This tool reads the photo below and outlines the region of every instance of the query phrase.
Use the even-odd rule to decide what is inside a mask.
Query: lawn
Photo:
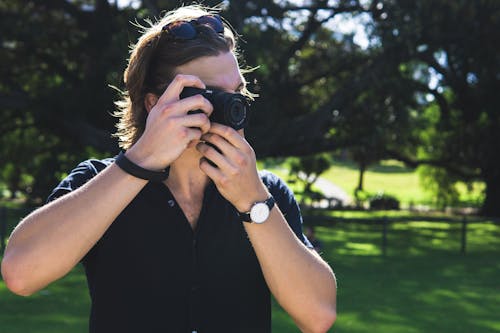
[[[338,280],[338,320],[330,332],[388,332],[442,332],[487,333],[500,331],[500,225],[487,221],[469,225],[467,237],[467,255],[460,255],[460,223],[440,221],[436,216],[416,215],[405,213],[388,213],[389,220],[387,257],[381,256],[381,226],[373,223],[373,218],[384,216],[384,211],[373,215],[369,213],[335,213],[333,221],[316,226],[316,233],[323,243],[323,257],[334,267]],[[89,301],[83,271],[78,266],[68,276],[29,298],[16,297],[7,291],[4,284],[0,281],[0,332],[51,332],[86,332]],[[275,303],[273,309],[273,333],[290,333],[299,332],[290,319]],[[312,220],[305,217],[306,223]]]
[[[383,193],[395,196],[404,206],[415,205],[431,205],[435,204],[433,195],[422,183],[419,174],[416,169],[411,169],[406,167],[400,162],[392,160],[386,160],[368,168],[364,175],[364,190],[368,193],[374,194]],[[354,191],[358,184],[359,178],[359,172],[358,168],[354,163],[347,161],[334,161],[331,167],[320,176],[343,189],[348,195],[353,196]],[[460,200],[463,204],[477,206],[480,201],[484,187],[484,183],[475,182],[470,192],[465,183],[458,183],[457,186],[460,196]],[[288,179],[288,161],[268,159],[260,162],[260,166],[268,169],[274,172],[284,179]],[[293,185],[292,189],[296,190]]]

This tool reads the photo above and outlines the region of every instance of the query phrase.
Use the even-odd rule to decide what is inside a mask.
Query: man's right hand
[[[151,170],[161,170],[165,168],[178,158],[191,143],[196,143],[204,133],[208,133],[210,126],[209,116],[213,110],[211,103],[200,94],[183,99],[178,98],[184,87],[205,88],[205,84],[196,76],[178,74],[156,102],[152,108],[148,108],[148,115],[144,132],[137,142],[126,152],[127,158],[144,168]],[[188,111],[201,109],[205,113],[189,114]]]

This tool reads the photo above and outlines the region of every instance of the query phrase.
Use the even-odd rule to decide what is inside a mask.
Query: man
[[[80,261],[85,267],[92,304],[90,318],[90,332],[270,332],[270,291],[304,332],[326,332],[336,318],[336,285],[332,270],[312,249],[302,233],[300,212],[292,194],[280,179],[269,173],[258,173],[254,152],[241,131],[213,120],[214,106],[201,93],[179,98],[186,87],[247,94],[236,56],[234,35],[217,14],[196,6],[187,6],[171,12],[144,32],[132,52],[124,77],[127,91],[119,105],[118,139],[125,152],[116,158],[82,162],[52,193],[47,204],[26,217],[12,233],[2,264],[2,273],[8,287],[17,294],[30,295],[68,272]]]

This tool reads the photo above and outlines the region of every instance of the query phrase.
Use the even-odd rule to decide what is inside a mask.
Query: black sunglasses
[[[195,19],[188,21],[178,21],[170,23],[162,27],[162,31],[175,38],[179,40],[189,40],[194,39],[198,35],[198,31],[196,29],[197,26],[203,25],[207,26],[211,28],[217,33],[222,34],[224,31],[224,26],[221,17],[218,15],[205,15]]]

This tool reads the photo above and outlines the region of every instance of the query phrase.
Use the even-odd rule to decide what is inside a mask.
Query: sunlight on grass
[[[424,191],[420,184],[419,178],[417,173],[403,167],[392,169],[392,172],[381,172],[381,168],[370,169],[364,173],[364,191],[371,193],[377,193],[382,192],[386,194],[390,194],[395,196],[402,202],[407,204],[412,203],[429,202],[431,199],[430,195]],[[336,163],[321,177],[323,177],[343,188],[349,195],[353,195],[355,189],[358,184],[359,176],[359,172],[355,166],[347,164]]]
[[[372,166],[365,172],[364,179],[364,190],[369,193],[373,194],[382,193],[395,196],[403,205],[407,206],[423,204],[426,205],[434,203],[434,194],[427,191],[421,181],[418,173],[416,169],[411,169],[406,167],[400,162],[392,160],[380,161],[380,164]],[[359,171],[357,166],[351,162],[335,161],[329,170],[322,174],[321,177],[333,183],[343,189],[348,195],[352,197],[359,180]],[[458,183],[457,188],[462,202],[467,202],[478,206],[484,190],[484,183],[480,182],[472,183],[472,188],[467,187],[465,183]],[[271,163],[264,161],[259,161],[259,168],[267,168],[285,180],[288,179],[289,174],[287,162],[288,161],[284,160],[280,163]],[[295,189],[295,185],[290,186]]]
[[[358,243],[348,242],[343,249],[338,249],[338,253],[345,255],[379,255],[380,250],[378,249],[376,245],[368,243]]]

